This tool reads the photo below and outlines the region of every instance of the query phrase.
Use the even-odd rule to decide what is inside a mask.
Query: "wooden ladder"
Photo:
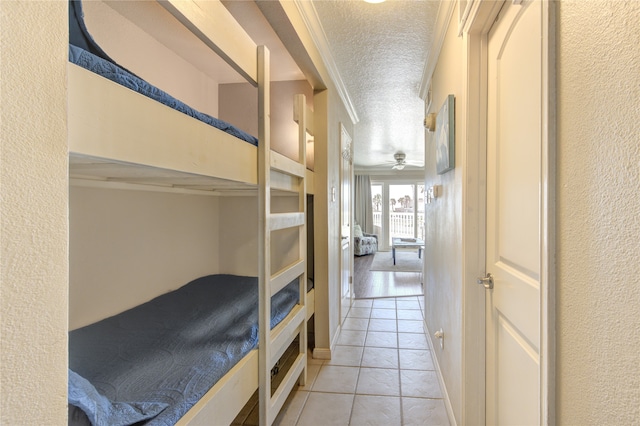
[[[299,138],[299,158],[297,162],[270,150],[270,95],[269,50],[262,45],[258,49],[259,134],[258,161],[259,201],[259,356],[259,407],[260,425],[271,425],[296,383],[305,384],[307,371],[306,264],[306,137]],[[298,235],[299,256],[295,261],[278,271],[271,271],[271,248],[272,232],[286,229],[297,229]],[[297,278],[299,282],[299,302],[279,325],[270,329],[271,315],[271,297]],[[272,396],[271,389],[271,369],[294,340],[299,335],[299,350],[291,367]],[[273,190],[298,193],[298,211],[282,213],[272,213],[272,194]],[[306,131],[305,126],[300,126],[302,133]],[[296,97],[296,102],[304,101],[304,96],[301,100]]]

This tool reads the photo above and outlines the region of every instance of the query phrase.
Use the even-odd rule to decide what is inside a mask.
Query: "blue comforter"
[[[69,333],[69,396],[71,404],[82,407],[94,424],[129,424],[146,420],[148,425],[172,425],[185,413],[225,374],[258,343],[258,293],[257,278],[226,275],[212,275],[197,279],[175,291],[163,295],[125,312]],[[298,283],[296,279],[272,298],[271,328],[280,322],[298,301]]]

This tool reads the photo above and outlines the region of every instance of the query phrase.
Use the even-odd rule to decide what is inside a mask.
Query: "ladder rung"
[[[295,193],[299,192],[301,184],[301,180],[297,177],[275,171],[271,171],[271,189],[285,191]]]
[[[270,341],[271,349],[271,357],[269,366],[273,366],[280,358],[286,350],[293,339],[298,334],[300,325],[306,320],[306,307],[299,305],[295,305],[290,314],[275,327],[271,332],[271,337]]]
[[[298,227],[304,225],[305,221],[304,214],[299,212],[294,212],[292,213],[279,213],[270,215],[270,230],[273,231],[290,228]]]
[[[271,291],[271,296],[275,295],[297,277],[303,274],[305,270],[305,261],[301,259],[291,264],[279,271],[271,277],[270,287]]]
[[[271,158],[270,165],[272,169],[277,170],[284,173],[302,178],[304,178],[306,171],[306,167],[302,164],[272,150],[270,157]]]

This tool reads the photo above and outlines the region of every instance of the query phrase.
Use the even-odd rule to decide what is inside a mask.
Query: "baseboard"
[[[457,426],[455,417],[447,390],[440,367],[438,359],[435,355],[435,348],[431,339],[431,334],[428,327],[426,320],[424,320],[423,325],[426,332],[426,337],[432,356],[433,363],[435,368],[438,379],[443,396],[443,398],[449,420],[451,426]]]
[[[335,348],[341,332],[341,325],[338,325],[336,331],[331,339],[330,347],[328,348],[314,347],[312,355],[314,359],[329,360],[331,359],[331,353],[333,348]]]
[[[319,348],[317,347],[313,349],[313,355],[312,355],[314,359],[329,360],[331,359],[331,349],[329,348]]]

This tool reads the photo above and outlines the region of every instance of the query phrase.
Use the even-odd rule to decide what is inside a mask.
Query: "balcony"
[[[413,212],[390,212],[389,217],[389,239],[388,244],[391,244],[391,238],[396,237],[412,238],[416,237],[425,240],[424,217],[424,212],[419,212],[416,214]],[[378,229],[382,229],[382,212],[377,212],[373,211],[373,225]],[[415,221],[417,221],[417,228]]]

